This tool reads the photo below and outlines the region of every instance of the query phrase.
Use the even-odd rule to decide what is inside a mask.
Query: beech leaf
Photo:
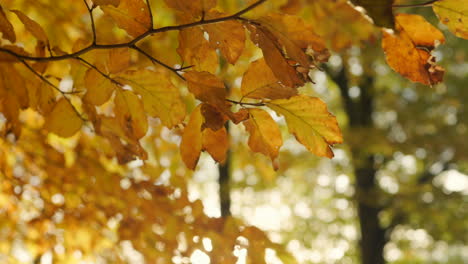
[[[388,32],[384,31],[382,42],[382,46],[385,53],[387,62],[392,69],[414,82],[419,82],[428,85],[437,83],[442,81],[444,70],[443,68],[435,64],[435,58],[431,57],[430,53],[434,48],[437,43],[444,43],[445,39],[442,33],[423,18],[422,16],[409,14],[400,14],[396,16],[396,34],[392,34]]]
[[[273,162],[279,154],[279,149],[283,143],[281,133],[277,124],[267,112],[261,109],[249,109],[249,114],[250,118],[243,123],[250,135],[248,140],[248,144],[250,148],[253,152],[258,152],[270,157]]]
[[[189,120],[186,126],[182,135],[182,139],[180,145],[180,151],[182,159],[187,167],[192,170],[195,169],[201,153],[202,149],[202,131],[203,117],[201,113],[201,105],[198,105],[192,112]]]
[[[432,4],[434,12],[435,12],[441,22],[447,25],[448,28],[452,33],[461,38],[468,39],[468,6],[466,0],[439,0]]]
[[[132,91],[125,90],[117,92],[115,99],[115,115],[124,131],[127,136],[136,140],[142,138],[146,133],[148,129],[147,117],[145,113],[143,105],[140,99]]]
[[[24,25],[27,30],[39,41],[43,42],[44,43],[48,43],[48,38],[43,28],[35,21],[31,19],[19,10],[12,10],[11,12],[15,13],[20,20]]]
[[[48,131],[53,133],[61,137],[70,137],[80,130],[83,122],[78,115],[74,110],[70,102],[63,98],[56,103],[56,104],[50,113],[45,117],[45,121],[44,128]]]
[[[336,118],[332,114],[328,112],[326,104],[317,97],[311,97],[304,95],[300,95],[285,99],[280,99],[269,101],[266,105],[279,114],[284,116],[290,133],[294,134],[297,140],[307,148],[311,152],[318,156],[333,158],[333,153],[330,147],[331,145],[344,142]]]
[[[120,0],[120,5],[117,7],[110,5],[106,5],[100,6],[104,13],[110,16],[114,20],[118,27],[123,28],[130,36],[136,37],[142,34],[148,30],[151,26],[151,22],[148,8],[144,0]]]
[[[5,39],[6,39],[13,43],[16,41],[16,35],[13,26],[8,19],[5,14],[1,5],[0,6],[0,32],[2,33],[2,37]]]
[[[202,149],[207,151],[215,161],[219,163],[223,163],[226,161],[227,153],[229,146],[228,136],[226,128],[222,126],[222,128],[215,131],[210,128],[204,129],[202,133]]]

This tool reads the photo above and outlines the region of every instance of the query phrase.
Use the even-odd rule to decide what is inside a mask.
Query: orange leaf
[[[334,144],[342,143],[343,139],[336,119],[332,114],[328,112],[326,104],[318,98],[304,95],[299,95],[286,99],[280,99],[269,101],[266,105],[276,112],[284,116],[290,133],[294,134],[297,140],[307,148],[308,150],[316,155],[331,158],[334,156],[330,146]]]
[[[245,45],[245,31],[243,25],[237,21],[231,20],[218,23],[208,24],[202,27],[208,32],[209,36],[209,41],[213,47],[218,48],[229,63],[234,64],[238,59],[242,53]],[[226,16],[225,14],[215,11],[210,11],[207,15],[207,19],[211,19]]]
[[[226,159],[226,156],[229,145],[228,137],[226,128],[222,127],[221,129],[214,131],[210,128],[204,129],[202,134],[202,148],[208,152],[214,160],[220,163],[224,163]]]
[[[130,36],[136,37],[142,34],[151,28],[151,22],[148,7],[143,0],[121,0],[118,7],[107,5],[100,6],[104,13],[110,16],[120,28],[124,29]]]
[[[14,31],[14,29],[12,25],[6,16],[1,5],[0,6],[0,32],[4,33],[3,34],[3,38],[8,40],[13,43],[16,41],[16,35]]]
[[[184,29],[179,32],[179,45],[177,49],[177,52],[181,57],[185,65],[193,65],[193,69],[200,71],[207,71],[213,73],[215,73],[218,67],[218,56],[215,49],[210,46],[209,42],[205,39],[204,34],[201,28],[197,27],[192,28]]]
[[[182,159],[187,167],[192,170],[195,169],[201,153],[202,149],[202,131],[203,117],[201,113],[201,105],[198,105],[193,111],[190,116],[189,122],[185,128],[183,133],[182,138],[180,145],[180,150]]]
[[[208,11],[212,8],[216,6],[216,0],[164,0],[167,5],[168,6],[172,8],[190,15],[193,18],[197,18],[201,16],[203,11]]]
[[[295,88],[289,87],[281,84],[263,58],[251,63],[248,69],[244,75],[242,79],[241,90],[243,97],[258,99],[268,98],[271,99],[275,99],[288,98],[297,94],[297,89]]]
[[[93,4],[97,6],[102,5],[112,5],[116,7],[120,4],[120,0],[93,0]]]
[[[443,80],[444,69],[436,64],[430,54],[436,43],[444,43],[445,39],[442,33],[425,20],[421,15],[400,14],[396,16],[396,28],[397,32],[395,35],[384,31],[382,46],[385,52],[387,63],[397,72],[414,82],[419,82],[427,85],[437,83]]]
[[[250,118],[243,123],[250,135],[248,142],[248,144],[252,151],[261,153],[265,155],[270,157],[272,161],[275,160],[279,153],[279,149],[283,143],[281,133],[277,124],[276,123],[267,112],[261,109],[249,109]]]

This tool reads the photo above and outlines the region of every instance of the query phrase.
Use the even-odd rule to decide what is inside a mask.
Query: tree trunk
[[[361,264],[381,264],[385,263],[383,252],[387,240],[386,235],[387,230],[381,227],[378,216],[382,209],[375,203],[376,197],[370,197],[379,192],[375,182],[376,170],[374,166],[374,155],[363,152],[361,146],[351,146],[353,164],[356,181],[355,200],[356,200],[361,233],[360,247],[361,259]],[[357,98],[351,98],[349,94],[349,83],[344,66],[338,73],[331,73],[329,74],[338,86],[340,90],[343,102],[351,129],[358,128],[373,128],[372,116],[373,108],[373,96],[372,92],[374,83],[374,79],[370,76],[364,76],[360,85],[360,96]]]
[[[218,167],[219,176],[218,180],[219,186],[219,190],[220,208],[222,217],[231,216],[230,208],[231,202],[230,193],[231,189],[230,182],[230,173],[231,153],[228,149],[226,160],[224,164],[219,164]],[[229,135],[229,125],[227,122],[226,128]]]

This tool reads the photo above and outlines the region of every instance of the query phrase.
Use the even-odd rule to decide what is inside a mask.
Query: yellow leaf
[[[56,103],[55,96],[53,89],[47,84],[39,80],[39,81],[32,83],[28,85],[28,89],[30,101],[30,107],[36,110],[44,116],[48,114],[53,108]]]
[[[31,19],[19,10],[12,10],[11,12],[15,13],[24,25],[27,30],[39,41],[43,42],[44,43],[48,43],[48,39],[46,34],[42,27],[35,21]]]
[[[45,118],[45,123],[44,128],[48,131],[56,134],[61,137],[70,137],[80,130],[82,125],[82,121],[78,115],[72,107],[71,103],[62,97],[57,103],[53,109]]]
[[[229,63],[234,64],[238,59],[242,53],[245,45],[245,31],[243,25],[237,21],[232,20],[218,23],[204,25],[204,29],[208,32],[209,36],[209,41],[213,47],[218,48]],[[210,11],[206,16],[207,19],[211,19],[226,16],[228,16],[224,14],[216,11]]]
[[[439,0],[432,4],[434,11],[439,18],[442,23],[446,24],[450,31],[460,38],[468,39],[468,6],[466,0]]]
[[[3,34],[2,36],[3,38],[8,40],[13,43],[16,41],[16,35],[14,31],[14,29],[12,25],[6,16],[1,5],[0,6],[0,32],[4,33]]]
[[[148,127],[147,117],[145,113],[143,105],[137,95],[132,92],[127,90],[117,92],[115,99],[115,115],[121,127],[127,136],[137,140],[141,138],[147,133]]]
[[[336,119],[332,114],[328,112],[326,104],[318,98],[300,95],[285,99],[280,99],[269,101],[266,105],[276,112],[284,116],[290,133],[294,134],[297,140],[307,148],[311,152],[319,156],[333,158],[333,153],[329,145],[331,145],[343,142],[342,135]]]
[[[444,43],[445,39],[442,33],[428,22],[421,16],[417,15],[403,14],[396,15],[396,29],[397,33],[395,35],[384,31],[382,42],[382,46],[385,53],[387,62],[392,69],[414,82],[419,82],[427,85],[437,83],[443,80],[444,69],[435,64],[435,59],[431,58],[430,52],[435,46],[437,42]]]
[[[277,157],[279,153],[279,149],[283,143],[281,133],[277,124],[276,123],[267,112],[261,109],[249,109],[250,118],[243,123],[250,135],[248,142],[248,144],[252,151],[261,153],[265,155],[270,157],[272,161]]]
[[[244,75],[242,79],[241,90],[243,97],[258,99],[268,98],[271,99],[275,99],[288,98],[297,94],[297,89],[283,85],[279,81],[276,77],[263,58],[258,60],[251,63],[248,69]]]
[[[202,135],[202,146],[203,150],[205,150],[211,155],[213,159],[219,163],[224,163],[226,159],[226,155],[229,147],[228,135],[225,126],[220,129],[214,131],[210,128],[204,129]]]
[[[144,33],[151,28],[151,22],[147,5],[145,4],[144,0],[121,0],[118,7],[107,5],[100,6],[104,13],[110,16],[120,28],[124,29],[130,36],[136,37]]]
[[[134,71],[127,71],[120,74],[116,79],[132,87],[133,91],[140,95],[142,99],[145,111],[151,116],[160,118],[163,125],[171,128],[182,122],[185,117],[186,112],[185,105],[180,95],[179,89],[173,85],[169,77],[164,73],[141,69]]]
[[[94,69],[91,68],[87,70],[84,79],[84,83],[87,91],[84,97],[85,101],[97,106],[101,105],[107,101],[108,101],[116,87],[117,86]]]
[[[201,153],[202,149],[202,131],[203,117],[201,113],[201,105],[198,105],[193,111],[190,116],[190,120],[185,128],[183,133],[182,138],[180,145],[180,150],[182,159],[187,167],[192,170],[195,169]]]
[[[126,69],[130,66],[130,53],[128,48],[121,48],[119,49],[111,49],[108,54],[108,58],[107,69],[109,73],[114,73],[114,74],[122,71]]]
[[[218,67],[218,56],[215,49],[210,46],[209,42],[205,39],[204,34],[201,28],[197,27],[192,28],[184,29],[179,32],[179,45],[177,49],[177,52],[181,57],[185,65],[193,65],[193,69],[200,71],[207,71],[211,73],[215,73]]]

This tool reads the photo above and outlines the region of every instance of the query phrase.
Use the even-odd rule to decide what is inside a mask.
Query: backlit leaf
[[[241,90],[243,96],[248,98],[261,99],[265,98],[274,99],[288,98],[297,94],[297,89],[283,85],[279,81],[275,76],[270,68],[266,63],[263,58],[258,60],[251,63],[248,69],[244,75],[242,79]]]
[[[468,6],[466,0],[439,0],[432,4],[434,12],[436,13],[442,23],[446,24],[450,31],[460,38],[468,39]]]
[[[444,43],[445,39],[442,33],[419,15],[399,14],[396,18],[396,27],[397,33],[395,34],[384,32],[382,42],[382,46],[385,52],[387,62],[392,69],[414,82],[419,82],[427,85],[441,82],[444,72],[443,68],[435,64],[435,60],[430,53],[437,43]]]
[[[70,137],[80,130],[82,125],[82,121],[78,115],[72,107],[71,103],[66,100],[67,99],[61,98],[57,103],[50,113],[45,117],[45,121],[44,128],[48,131],[53,133],[61,137]]]
[[[214,160],[220,163],[224,163],[226,159],[226,155],[229,147],[228,135],[225,126],[220,129],[214,131],[210,128],[204,129],[202,133],[202,148],[208,152]]]
[[[250,149],[255,152],[259,152],[265,155],[270,157],[272,161],[275,160],[279,153],[279,149],[283,143],[281,133],[277,124],[267,112],[261,109],[249,109],[250,118],[243,123],[250,135],[248,142]]]
[[[279,99],[271,101],[266,105],[279,114],[284,116],[290,133],[294,134],[297,140],[307,148],[311,152],[319,156],[331,158],[334,156],[330,146],[334,144],[342,143],[343,139],[335,116],[328,112],[326,104],[318,98],[303,95],[299,95],[286,99]]]
[[[124,29],[130,36],[136,37],[144,33],[151,27],[149,13],[148,8],[144,0],[121,0],[119,6],[115,7],[110,5],[106,5],[100,6],[104,13],[110,16],[120,28]]]
[[[394,0],[350,0],[354,5],[359,6],[365,9],[367,14],[371,17],[375,24],[380,27],[394,28],[395,24],[392,7]]]
[[[123,129],[126,135],[131,138],[138,139],[142,138],[146,133],[148,129],[147,117],[144,110],[143,105],[140,99],[133,92],[126,90],[118,91],[115,98],[115,113],[116,117],[119,121],[120,125]]]
[[[87,91],[84,97],[85,101],[97,106],[101,105],[107,101],[108,101],[116,87],[117,86],[104,76],[94,69],[91,68],[87,70],[84,79],[84,83]]]
[[[44,43],[48,43],[48,39],[46,34],[42,27],[35,21],[31,19],[19,10],[12,10],[13,14],[14,12],[24,25],[27,30],[39,41],[41,41]]]
[[[193,111],[190,116],[189,122],[185,128],[183,133],[182,138],[180,145],[180,150],[182,159],[187,167],[192,170],[195,169],[202,150],[202,131],[203,117],[201,113],[201,105],[198,105]]]
[[[6,16],[1,5],[0,6],[0,32],[2,33],[2,37],[12,42],[13,44],[16,40],[16,35],[14,31],[14,29],[12,25]]]
[[[218,56],[216,53],[216,51],[205,38],[202,29],[198,27],[193,27],[195,28],[190,28],[181,30],[178,37],[179,43],[177,50],[177,52],[181,57],[183,61],[184,65],[193,65],[193,69],[200,71],[207,71],[213,73],[215,73],[218,67]]]
[[[149,70],[145,70],[141,69],[136,71],[131,70],[121,73],[117,79],[123,83],[131,86],[134,91],[141,96],[145,110],[150,116],[160,118],[162,124],[168,127],[173,127],[176,125],[181,123],[185,117],[185,105],[181,98],[179,90],[171,81],[166,74]]]
[[[204,25],[204,29],[208,32],[209,36],[209,41],[213,47],[219,48],[221,52],[228,62],[232,64],[236,64],[235,63],[241,55],[245,45],[245,31],[243,25],[237,21],[232,20],[223,22]],[[211,19],[225,16],[227,15],[216,11],[210,11],[206,16],[207,19]]]

